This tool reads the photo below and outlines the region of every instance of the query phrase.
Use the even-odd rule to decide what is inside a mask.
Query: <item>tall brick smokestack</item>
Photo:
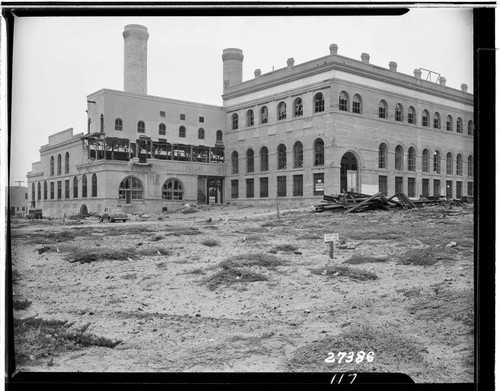
[[[147,95],[147,43],[149,36],[147,29],[145,26],[135,24],[125,25],[123,33],[124,41],[124,91],[127,92]]]
[[[223,60],[223,91],[232,86],[237,85],[242,83],[242,65],[244,56],[242,50],[237,48],[228,48],[223,50],[222,58]]]

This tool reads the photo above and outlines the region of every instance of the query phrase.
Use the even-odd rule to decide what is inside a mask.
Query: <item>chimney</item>
[[[294,65],[294,58],[289,58],[287,61],[287,66],[290,70]]]
[[[139,94],[147,95],[147,43],[149,36],[147,29],[145,26],[135,24],[125,25],[123,33],[124,41],[124,91]]]
[[[440,77],[439,80],[440,85],[445,86],[446,86],[446,78],[442,77]]]
[[[362,52],[361,57],[362,62],[367,64],[369,63],[370,55],[367,53],[363,53]]]
[[[261,69],[256,69],[254,72],[255,78],[256,78],[260,77],[261,73]]]
[[[461,88],[462,92],[466,93],[468,88],[467,84],[461,84]]]
[[[397,63],[393,61],[392,60],[389,64],[389,69],[392,71],[397,71]]]
[[[414,74],[415,78],[420,79],[421,79],[422,73],[423,72],[419,69],[415,69],[414,72]]]
[[[223,50],[222,58],[223,62],[223,84],[224,90],[228,88],[242,83],[242,64],[244,56],[242,50],[237,48],[228,48]]]
[[[330,55],[337,55],[338,49],[338,45],[336,44],[331,44],[329,48],[330,52]]]

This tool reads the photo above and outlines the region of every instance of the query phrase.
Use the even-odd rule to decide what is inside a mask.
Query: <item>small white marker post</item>
[[[334,233],[332,234],[326,234],[324,235],[324,239],[325,243],[329,243],[329,258],[333,260],[334,256],[335,242],[339,240],[339,235],[338,233]]]

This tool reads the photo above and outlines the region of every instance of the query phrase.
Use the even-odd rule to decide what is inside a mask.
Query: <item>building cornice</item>
[[[69,145],[74,144],[81,141],[81,137],[84,133],[80,133],[78,134],[73,136],[69,139],[53,144],[47,144],[40,147],[40,154],[45,153],[62,148],[62,147],[66,147]]]

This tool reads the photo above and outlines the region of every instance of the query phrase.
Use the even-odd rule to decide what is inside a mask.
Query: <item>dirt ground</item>
[[[474,382],[474,303],[473,206],[429,206],[416,210],[371,211],[360,213],[313,213],[308,208],[281,210],[279,218],[275,207],[197,206],[160,216],[147,216],[124,223],[99,223],[97,219],[40,221],[14,220],[11,227],[11,241],[14,301],[25,305],[14,311],[16,360],[20,371],[67,372],[397,372],[408,374],[415,382]],[[339,233],[332,260],[323,234]],[[42,327],[36,320],[60,321],[55,329]],[[348,355],[339,364],[340,352]],[[331,355],[335,363],[324,362]],[[351,351],[351,363],[345,362]]]

